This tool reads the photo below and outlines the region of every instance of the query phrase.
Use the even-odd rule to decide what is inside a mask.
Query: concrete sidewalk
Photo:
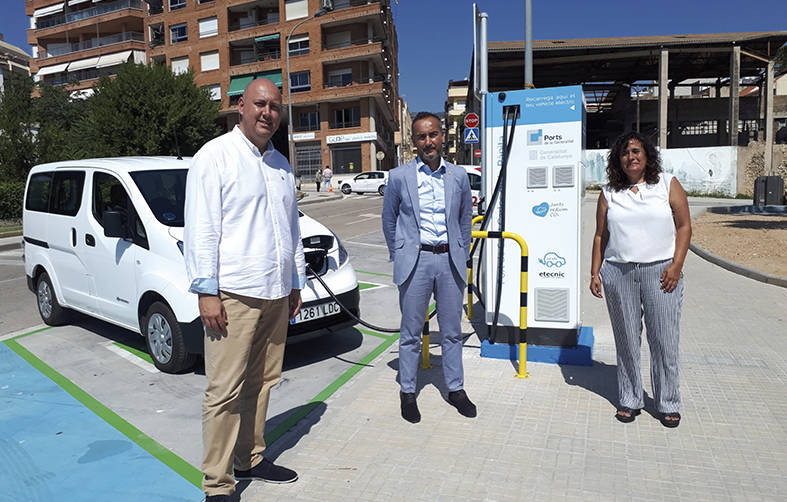
[[[512,362],[480,358],[479,339],[468,322],[463,327],[468,337],[464,353],[466,390],[480,412],[476,419],[463,418],[444,400],[437,322],[432,322],[432,370],[420,370],[418,403],[423,417],[419,424],[406,423],[399,415],[396,344],[392,346],[327,401],[319,414],[308,417],[270,448],[269,453],[301,474],[297,484],[274,485],[258,482],[238,485],[242,501],[283,500],[337,501],[440,500],[451,501],[594,500],[782,500],[787,489],[787,403],[784,390],[787,379],[787,289],[741,277],[689,254],[684,268],[686,284],[681,336],[682,423],[678,429],[666,429],[657,421],[650,397],[646,398],[646,410],[633,424],[622,424],[613,418],[617,401],[614,342],[604,301],[593,298],[582,283],[582,323],[594,327],[596,342],[592,368],[528,363],[529,380],[514,379],[515,368]],[[594,197],[583,204],[583,278],[589,277],[589,247],[595,204]],[[647,343],[643,341],[643,375],[648,396],[650,391]],[[722,205],[712,201],[692,201],[692,205]]]

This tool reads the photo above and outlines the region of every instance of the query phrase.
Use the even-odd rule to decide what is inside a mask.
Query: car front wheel
[[[46,272],[42,272],[39,277],[36,288],[37,303],[40,315],[45,324],[52,326],[58,326],[66,323],[67,311],[59,303],[50,278]]]
[[[385,185],[381,185],[378,187],[378,191],[379,195],[383,196],[384,194],[385,189]]]
[[[190,368],[194,362],[194,355],[187,351],[180,325],[169,307],[161,302],[154,302],[148,309],[142,323],[143,331],[148,351],[155,365],[160,371],[168,373],[176,373]]]
[[[341,190],[343,194],[347,195],[351,194],[352,191],[350,185],[346,184],[344,184],[341,188]]]

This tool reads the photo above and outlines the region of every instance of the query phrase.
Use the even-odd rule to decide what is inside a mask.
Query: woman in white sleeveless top
[[[679,328],[683,291],[682,268],[691,238],[691,223],[686,193],[675,177],[662,171],[659,153],[647,139],[638,133],[630,132],[618,138],[610,151],[606,170],[608,181],[599,197],[596,215],[596,230],[593,241],[590,290],[595,297],[602,298],[602,284],[605,293],[616,345],[619,403],[616,418],[623,423],[633,422],[644,406],[643,389],[640,366],[640,353],[643,317],[650,351],[651,380],[657,416],[665,427],[677,427],[680,421],[679,366]]]

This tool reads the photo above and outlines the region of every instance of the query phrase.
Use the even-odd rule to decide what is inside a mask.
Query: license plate
[[[290,324],[294,324],[311,321],[317,319],[337,314],[340,312],[340,308],[337,302],[330,302],[306,307],[302,307],[297,316],[290,321]]]

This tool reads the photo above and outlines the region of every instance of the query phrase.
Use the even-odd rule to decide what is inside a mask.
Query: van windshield
[[[157,220],[166,226],[175,227],[184,227],[184,209],[187,169],[169,169],[165,170],[137,171],[129,174],[139,189]]]

